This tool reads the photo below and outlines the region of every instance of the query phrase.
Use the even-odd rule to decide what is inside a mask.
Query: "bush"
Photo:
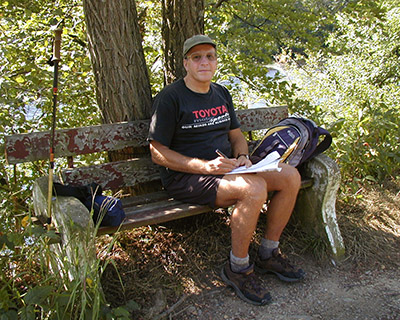
[[[381,181],[386,175],[391,175],[399,169],[400,157],[400,134],[398,125],[400,121],[400,92],[398,88],[400,81],[399,75],[400,67],[400,9],[394,8],[378,18],[364,20],[341,14],[337,16],[339,29],[331,37],[328,43],[332,52],[327,55],[310,54],[302,68],[290,66],[290,76],[295,79],[298,89],[291,110],[296,111],[293,106],[301,103],[304,114],[318,121],[332,132],[335,140],[330,150],[332,156],[339,162],[344,179],[356,188],[357,182],[366,180]]]

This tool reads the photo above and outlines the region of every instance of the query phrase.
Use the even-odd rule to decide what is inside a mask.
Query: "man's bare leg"
[[[282,233],[288,222],[293,210],[301,183],[301,179],[300,175],[296,169],[287,165],[283,164],[281,173],[273,172],[266,174],[262,174],[266,181],[268,186],[268,191],[276,191],[269,204],[267,214],[267,224],[264,235],[259,250],[259,254],[256,263],[261,273],[274,273],[282,280],[290,282],[297,281],[303,278],[305,274],[303,270],[292,265],[289,262],[285,257],[281,255],[279,248],[279,240]]]
[[[232,250],[235,256],[240,257],[246,257],[251,239],[255,230],[261,209],[267,198],[267,192],[271,191],[275,191],[274,197],[271,200],[268,210],[267,224],[264,237],[274,241],[279,241],[281,235],[292,213],[300,186],[301,178],[297,169],[283,163],[281,172],[268,172],[256,174],[236,175],[228,175],[223,178],[218,189],[216,203],[217,206],[226,206],[235,205],[231,218],[232,240]]]
[[[231,218],[231,226],[232,248],[230,259],[226,263],[221,271],[221,278],[227,285],[232,286],[239,297],[248,302],[257,305],[264,305],[271,301],[271,296],[261,281],[254,272],[254,265],[249,265],[249,260],[248,251],[250,242],[253,236],[261,209],[267,198],[267,186],[264,179],[254,174],[249,174],[240,176],[225,176],[221,181],[218,189],[216,203],[219,206],[226,206],[235,205]]]
[[[267,198],[267,185],[264,178],[258,176],[253,174],[241,175],[228,175],[223,178],[220,183],[217,194],[216,205],[225,207],[236,204],[231,217],[231,225],[232,251],[234,255],[240,258],[247,257],[249,246],[255,230],[261,209]]]
[[[290,166],[285,164],[281,164],[282,172],[274,172],[260,173],[267,183],[268,188],[268,192],[274,191],[275,193],[268,206],[267,219],[267,224],[264,236],[267,239],[275,241],[279,241],[281,235],[289,220],[293,210],[301,183],[301,177],[296,168]]]

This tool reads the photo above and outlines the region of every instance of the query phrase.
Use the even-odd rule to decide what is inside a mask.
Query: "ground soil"
[[[366,186],[356,192],[357,196],[342,197],[338,202],[337,211],[340,226],[347,250],[346,255],[342,261],[332,261],[320,239],[311,239],[298,228],[295,221],[291,221],[282,238],[282,249],[294,263],[301,266],[308,274],[302,282],[287,284],[270,275],[262,277],[274,300],[268,305],[260,307],[251,305],[239,299],[231,288],[225,286],[218,274],[225,261],[229,250],[229,218],[225,215],[205,215],[161,226],[143,228],[120,234],[111,253],[106,255],[101,248],[112,239],[106,237],[99,244],[99,256],[113,259],[114,266],[109,266],[103,276],[102,283],[107,299],[114,307],[123,305],[132,300],[136,301],[141,307],[132,314],[132,319],[235,319],[383,319],[400,319],[400,179],[392,178],[382,185]],[[254,255],[262,226],[265,221],[261,219],[251,252]]]
[[[273,299],[271,304],[261,307],[253,306],[246,303],[237,298],[232,289],[226,288],[223,284],[218,282],[214,288],[203,290],[198,294],[192,294],[180,308],[172,314],[172,319],[244,319],[341,319],[400,319],[400,278],[397,270],[373,270],[362,272],[353,272],[339,268],[317,266],[311,261],[303,261],[301,264],[307,272],[307,278],[300,283],[290,284],[283,283],[272,276],[265,277],[264,281],[270,289]]]

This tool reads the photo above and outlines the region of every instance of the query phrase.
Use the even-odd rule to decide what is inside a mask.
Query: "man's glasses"
[[[190,59],[194,62],[200,62],[204,56],[206,57],[208,61],[212,62],[217,60],[217,54],[215,53],[209,53],[203,54],[197,53],[193,53],[190,55],[186,56],[186,59]]]

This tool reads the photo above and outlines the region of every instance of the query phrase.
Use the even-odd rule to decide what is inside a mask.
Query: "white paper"
[[[274,171],[281,171],[281,168],[278,167],[279,164],[281,159],[279,153],[275,151],[268,155],[262,160],[248,168],[244,166],[239,167],[235,169],[228,173],[226,174],[236,174],[253,173],[257,172]]]

